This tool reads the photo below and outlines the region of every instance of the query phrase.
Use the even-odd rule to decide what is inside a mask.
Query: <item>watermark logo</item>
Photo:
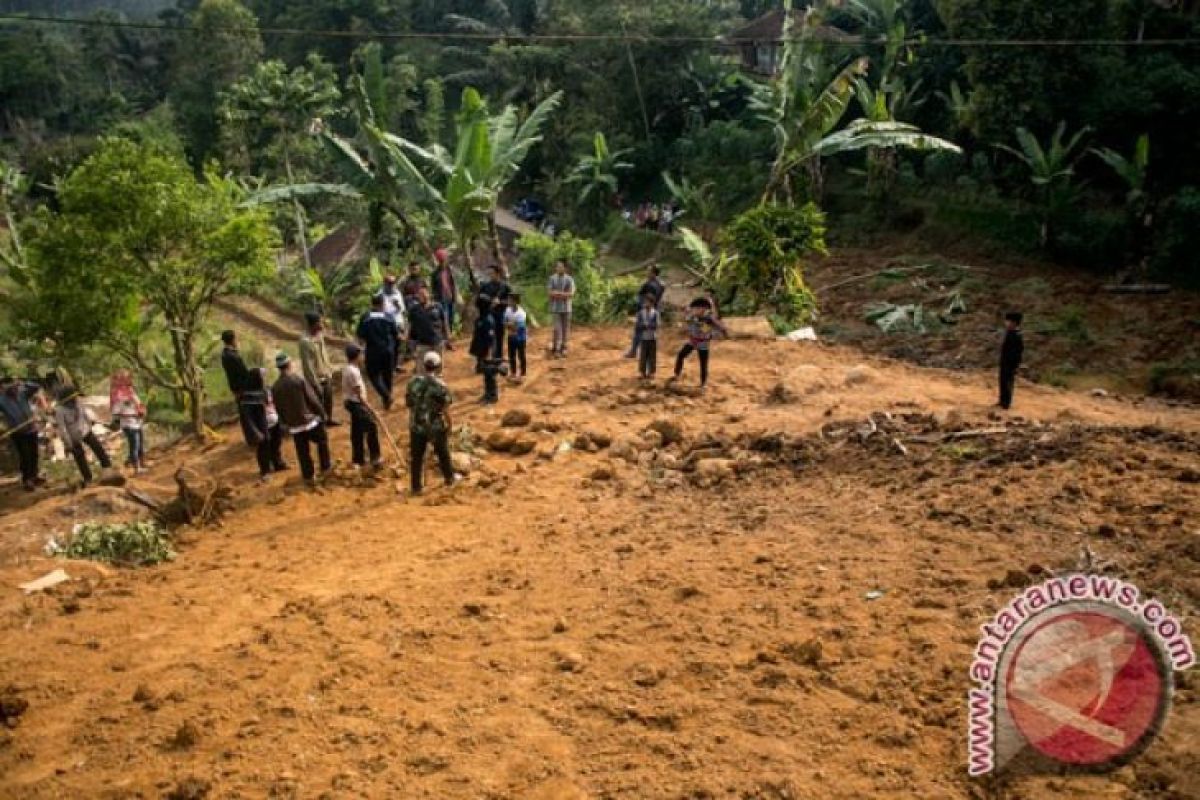
[[[1195,663],[1194,649],[1178,622],[1157,600],[1144,601],[1137,587],[1112,577],[1079,574],[1053,578],[1024,590],[985,624],[971,664],[970,676],[977,685],[969,693],[968,772],[978,776],[1020,764],[1029,769],[1108,769],[1124,764],[1147,747],[1161,729],[1170,707],[1174,672],[1187,669]]]

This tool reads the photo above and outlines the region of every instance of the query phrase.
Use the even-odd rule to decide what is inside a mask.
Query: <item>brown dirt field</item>
[[[510,408],[532,411],[538,450],[522,457],[489,453],[463,486],[413,499],[398,498],[390,479],[362,486],[347,478],[317,493],[303,491],[295,474],[257,488],[252,455],[231,427],[223,444],[164,452],[139,488],[169,494],[173,469],[183,463],[236,485],[238,510],[218,528],[181,530],[176,562],[136,571],[68,562],[74,582],[28,597],[14,587],[61,564],[40,554],[45,538],[81,519],[126,519],[135,512],[109,490],[0,500],[0,685],[29,703],[14,727],[0,733],[0,798],[264,797],[515,798],[1115,798],[1200,796],[1200,723],[1193,678],[1183,675],[1165,732],[1138,761],[1109,776],[969,780],[965,768],[965,694],[977,631],[1029,571],[1072,569],[1086,545],[1105,569],[1136,581],[1200,634],[1200,414],[1193,409],[1093,397],[1022,383],[1013,415],[991,419],[992,372],[924,369],[840,347],[747,341],[717,342],[709,393],[638,387],[633,363],[619,358],[626,330],[581,330],[569,361],[545,361],[535,338],[529,383],[504,389],[498,409],[475,405],[480,388],[461,355],[451,357],[450,381],[460,399],[455,419],[487,437]],[[681,425],[684,443],[624,458],[625,443],[657,419]],[[944,444],[914,443],[914,434],[1002,426],[1006,433]],[[552,452],[585,431],[603,447]],[[730,459],[688,473],[690,451]],[[349,460],[345,427],[334,430],[335,455]],[[667,375],[674,342],[662,342],[660,375]],[[388,417],[394,430],[405,426],[399,409]]]

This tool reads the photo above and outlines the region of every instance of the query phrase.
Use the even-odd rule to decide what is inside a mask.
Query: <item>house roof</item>
[[[779,42],[783,36],[785,14],[782,9],[776,9],[763,15],[728,35],[727,39],[735,43],[766,42]],[[838,28],[826,25],[816,26],[813,33],[816,38],[828,41],[835,41],[850,38],[849,34]],[[805,24],[806,10],[797,8],[792,11],[794,29],[798,29]]]
[[[339,266],[363,256],[366,237],[366,231],[361,228],[353,226],[343,226],[323,238],[310,249],[309,254],[312,264],[317,267]]]

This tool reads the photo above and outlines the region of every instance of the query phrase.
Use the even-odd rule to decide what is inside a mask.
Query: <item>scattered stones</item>
[[[589,475],[589,480],[600,482],[610,481],[614,479],[615,473],[612,467],[608,465],[600,465],[593,469]]]
[[[606,449],[611,446],[613,439],[611,435],[602,431],[589,431],[587,435],[595,446],[599,449]]]
[[[1096,527],[1094,533],[1097,537],[1104,538],[1115,538],[1117,535],[1117,529],[1112,525],[1108,523],[1102,523]]]
[[[204,800],[209,796],[212,786],[210,781],[194,777],[189,777],[179,782],[169,791],[164,796],[164,800]]]
[[[553,656],[557,669],[564,672],[578,673],[582,671],[585,663],[582,655],[576,651],[571,650],[569,651],[556,651]]]
[[[462,452],[454,452],[451,456],[452,466],[453,470],[457,473],[465,476],[471,474],[475,467],[475,460],[468,453]]]
[[[648,664],[640,663],[633,666],[630,672],[630,679],[635,685],[646,688],[655,687],[665,676],[665,672],[660,668]]]
[[[684,438],[684,432],[680,422],[666,418],[661,418],[654,421],[648,426],[648,430],[655,432],[660,436],[661,444],[658,446],[664,446],[682,442]]]
[[[531,436],[518,436],[512,443],[508,451],[511,455],[518,456],[526,455],[534,450],[538,444],[537,440]]]
[[[1196,483],[1200,483],[1200,470],[1189,468],[1185,468],[1179,472],[1176,478],[1179,482],[1194,484]]]
[[[532,418],[528,411],[521,409],[511,409],[504,414],[501,420],[501,426],[505,428],[519,428],[529,426]]]
[[[554,633],[565,633],[568,629],[567,621],[562,616],[556,619],[552,629]]]
[[[487,438],[486,441],[487,448],[496,452],[506,452],[510,451],[517,438],[517,434],[510,430],[502,430],[493,431]]]
[[[27,701],[20,696],[18,690],[14,687],[10,686],[0,691],[0,723],[11,728],[16,726],[19,719],[28,709],[29,705]]]
[[[819,666],[823,653],[823,646],[821,640],[817,638],[811,638],[801,643],[792,643],[786,644],[780,648],[780,653],[797,665],[813,667]]]
[[[636,463],[639,453],[638,447],[634,440],[627,438],[622,438],[613,443],[609,449],[609,454],[613,457],[632,463]]]
[[[732,476],[735,463],[733,459],[723,458],[702,458],[695,462],[695,474],[698,480],[703,483],[712,484],[718,483]]]
[[[844,381],[847,386],[855,386],[862,385],[878,380],[878,373],[871,368],[861,364],[853,367],[847,370],[845,376]]]
[[[573,442],[574,449],[584,452],[595,452],[599,449],[588,433],[578,433]]]
[[[165,748],[171,750],[185,750],[190,749],[196,745],[200,738],[200,732],[197,726],[191,720],[185,720],[176,730],[174,734],[168,738],[164,744]]]
[[[701,590],[694,586],[689,585],[677,588],[674,593],[675,599],[681,602],[694,598],[702,594]]]

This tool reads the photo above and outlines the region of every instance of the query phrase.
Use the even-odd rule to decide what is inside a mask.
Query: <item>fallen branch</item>
[[[1010,433],[1010,429],[1003,427],[994,427],[996,428],[977,429],[937,434],[921,435],[908,437],[909,443],[936,444],[945,442],[999,435]]]
[[[924,264],[912,267],[889,267],[867,274],[855,276],[814,290],[814,293],[819,294],[841,287],[889,273],[906,274],[928,270],[936,267],[945,266],[956,270],[973,271],[978,271],[978,268],[959,265]]]

